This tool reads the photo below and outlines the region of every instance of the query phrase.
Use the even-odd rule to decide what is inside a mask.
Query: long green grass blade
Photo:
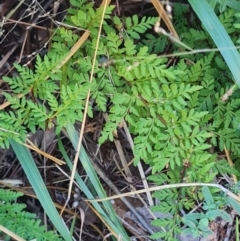
[[[75,175],[75,179],[77,183],[81,189],[81,191],[85,194],[88,199],[94,199],[94,197],[91,192],[82,179],[77,172]],[[70,170],[72,171],[73,166],[72,163],[67,154],[62,143],[61,139],[59,137],[58,142],[59,150],[60,150],[63,156],[63,157],[67,164]],[[94,202],[93,204],[95,208],[104,218],[108,219],[108,217],[105,212],[101,207],[99,204]],[[109,222],[111,222],[110,218],[108,221]]]
[[[83,146],[81,146],[80,154],[79,159],[85,170],[99,198],[103,198],[106,197],[105,191],[104,190],[95,171]],[[129,240],[129,238],[125,230],[119,220],[110,202],[108,201],[104,201],[103,204],[107,214],[103,216],[106,221],[111,228],[118,234],[122,234],[123,240]],[[74,148],[76,149],[78,143],[79,137],[73,125],[68,125],[66,128],[68,134]],[[88,197],[88,194],[85,193],[89,199],[94,197]],[[94,207],[96,204],[99,205],[97,203],[93,203]],[[96,210],[99,210],[98,206]],[[100,210],[102,213],[103,211]]]
[[[29,150],[24,146],[10,139],[10,143],[16,155],[19,160],[24,171],[28,178],[28,179],[32,186],[41,204],[54,226],[65,240],[67,241],[71,241],[72,240],[71,236],[67,227],[58,213],[54,205],[46,187],[41,176],[40,175],[36,165]]]
[[[221,23],[211,7],[210,6],[206,1],[207,0],[189,0],[189,2],[201,21],[203,25],[210,35],[221,53],[229,68],[238,86],[240,87],[240,77],[239,73],[240,63],[240,56],[235,46]]]

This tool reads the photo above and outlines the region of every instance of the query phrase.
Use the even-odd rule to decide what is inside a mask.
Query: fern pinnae
[[[13,203],[19,197],[24,195],[20,192],[16,192],[9,190],[0,189],[0,213],[1,211],[0,220],[0,224],[19,235],[21,237],[28,240],[37,238],[36,239],[41,241],[53,240],[62,241],[63,239],[57,236],[54,232],[50,231],[46,231],[45,226],[40,225],[41,221],[36,219],[36,215],[32,213],[27,212],[23,211],[26,206],[25,204]],[[6,241],[8,237],[6,235],[5,239]]]

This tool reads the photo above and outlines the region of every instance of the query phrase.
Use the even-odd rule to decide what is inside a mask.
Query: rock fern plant
[[[39,241],[43,241],[52,240],[63,241],[63,239],[57,236],[54,232],[50,231],[46,231],[46,227],[43,225],[41,225],[41,220],[37,219],[35,214],[24,211],[26,205],[15,202],[17,198],[24,194],[19,192],[15,192],[8,190],[0,189],[0,224],[5,225],[3,226],[18,235],[22,238],[27,240],[31,240],[35,239]],[[10,237],[2,233],[4,240],[9,240]]]
[[[194,182],[212,182],[219,174],[239,174],[223,159],[219,159],[216,153],[228,149],[238,158],[240,154],[240,141],[238,137],[238,130],[240,121],[239,102],[239,90],[235,89],[228,101],[222,97],[232,88],[231,75],[219,53],[201,53],[173,59],[158,56],[167,46],[173,51],[179,50],[175,42],[170,42],[166,36],[158,36],[151,31],[158,18],[146,17],[140,18],[136,15],[121,19],[112,15],[113,6],[107,7],[103,28],[98,51],[98,63],[95,67],[93,83],[89,84],[89,73],[92,67],[92,61],[102,10],[93,8],[93,3],[88,3],[84,0],[70,0],[72,5],[66,19],[67,23],[81,29],[87,29],[91,32],[90,36],[83,46],[62,68],[58,67],[63,58],[78,39],[79,33],[65,28],[60,28],[54,37],[51,51],[43,57],[37,56],[34,70],[19,65],[15,65],[20,75],[16,77],[4,77],[4,81],[8,83],[12,93],[5,93],[6,99],[12,104],[9,111],[1,110],[0,115],[1,124],[0,135],[0,146],[9,147],[9,137],[19,142],[24,141],[29,130],[34,132],[38,128],[46,129],[55,126],[57,134],[69,123],[81,121],[88,89],[91,89],[91,101],[88,110],[88,115],[92,117],[93,109],[104,112],[109,111],[109,121],[104,125],[99,143],[114,139],[114,132],[123,120],[127,121],[130,131],[134,137],[134,164],[142,160],[152,167],[153,175],[148,178],[157,185],[169,183]],[[169,214],[166,218],[153,221],[154,225],[164,228],[162,232],[154,234],[153,238],[163,238],[167,240],[174,240],[181,231],[182,219],[180,214],[194,207],[196,201],[203,198],[200,188],[182,188],[180,189],[162,190],[152,194],[161,202],[151,209]],[[173,22],[184,43],[193,48],[213,48],[214,46],[207,32],[198,24],[196,18],[192,21],[189,31],[189,22],[183,16],[190,11],[186,5],[176,4],[174,7]],[[234,31],[233,23],[236,19],[234,10],[226,8],[224,12],[218,15],[233,40],[237,40]],[[19,99],[18,93],[25,95]],[[176,64],[171,64],[172,59]]]

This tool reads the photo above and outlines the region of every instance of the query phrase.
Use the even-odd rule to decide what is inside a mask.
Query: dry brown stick
[[[95,170],[98,174],[112,190],[113,191],[118,195],[119,195],[119,197],[129,209],[136,217],[138,220],[147,231],[151,234],[155,233],[154,232],[147,222],[146,223],[144,217],[140,215],[132,205],[126,198],[121,196],[121,192],[120,191],[115,185],[108,177],[95,161],[94,163],[91,158],[88,159],[90,159],[93,166]]]
[[[4,187],[8,187],[8,188],[17,192],[21,192],[25,195],[27,196],[35,199],[38,200],[38,198],[35,194],[31,193],[23,188],[27,188],[27,187],[20,188],[18,187],[13,186],[3,181],[5,180],[0,180],[0,184]],[[65,208],[65,213],[66,213],[70,215],[76,216],[76,218],[80,220],[81,218],[79,214],[77,214],[72,210],[68,208],[66,210]],[[102,232],[101,232],[97,226],[92,223],[89,223],[89,225],[93,227],[99,234],[102,238],[104,236]],[[60,210],[62,209],[62,205],[58,204],[60,203],[53,202],[53,203],[56,208]],[[47,186],[48,189],[55,189],[57,188],[52,186]],[[56,189],[60,190],[65,190],[65,188],[61,188],[59,187]],[[33,188],[31,187],[30,187],[29,188]],[[90,204],[89,206],[91,206]]]
[[[54,1],[53,8],[53,12],[52,16],[54,17],[51,17],[55,19],[58,9],[60,5],[60,1],[59,0],[55,0],[57,1]],[[49,45],[48,50],[50,50],[52,43],[52,37],[50,37]],[[50,28],[52,31],[53,27],[53,21],[51,21],[51,25]]]
[[[233,169],[234,165],[230,156],[229,149],[228,151],[226,147],[224,144],[224,148],[227,158],[227,160],[229,164]],[[236,184],[238,181],[236,175],[233,174],[232,176],[233,176],[234,183]]]
[[[80,154],[80,150],[82,143],[83,136],[85,124],[86,122],[87,112],[89,103],[90,93],[90,88],[87,93],[85,107],[83,116],[81,129],[79,134],[79,138],[76,150],[76,152],[73,163],[72,172],[70,180],[69,187],[68,196],[64,206],[60,214],[61,215],[66,207],[67,204],[70,199],[70,196],[73,184],[74,178],[76,171],[78,160],[78,158]],[[89,83],[91,83],[93,79],[94,72],[97,54],[98,47],[100,39],[101,32],[105,13],[107,5],[109,4],[110,0],[103,0],[101,6],[103,6],[103,11],[101,20],[99,28],[98,35],[95,47],[95,51],[94,53],[92,66]]]
[[[52,30],[42,26],[38,25],[37,25],[34,23],[29,23],[18,20],[10,19],[5,20],[10,23],[15,23],[25,25],[25,26],[39,29],[44,30],[51,32],[52,32]]]
[[[57,65],[55,70],[52,71],[52,73],[56,72],[59,69],[73,56],[86,40],[89,37],[90,33],[89,31],[85,31],[83,35],[81,37],[71,49],[66,57]],[[7,101],[0,105],[0,110],[5,108],[11,104],[9,103],[11,102]],[[18,94],[17,96],[18,98],[22,98],[23,96],[27,94],[27,93],[25,94]],[[46,81],[49,77],[49,74],[45,79]],[[30,93],[30,90],[29,91]]]
[[[56,66],[56,70],[55,70],[53,69],[52,73],[57,72],[55,71],[61,68],[77,51],[82,45],[86,40],[89,37],[90,33],[89,31],[85,31],[83,35],[81,37],[75,44],[71,49],[66,57],[64,57],[62,61]],[[0,106],[0,110],[5,108],[11,104],[9,103],[11,102],[7,101],[1,105]],[[27,93],[25,94],[21,94],[17,95],[18,98],[22,98],[22,97],[27,94]],[[33,21],[34,24],[38,19],[39,17],[39,14]],[[34,25],[32,24],[28,27],[29,31]],[[45,79],[46,81],[49,78],[49,74]],[[49,2],[44,7],[48,6]],[[29,93],[31,90],[32,89],[29,89]]]
[[[1,225],[0,226],[0,230],[4,233],[5,233],[11,237],[15,240],[20,241],[27,241],[25,239],[21,238],[21,237],[10,230]]]
[[[179,37],[173,26],[173,25],[170,19],[169,18],[168,14],[167,14],[159,0],[151,0],[152,3],[156,9],[159,15],[163,20],[167,26],[169,30],[178,41],[179,39]]]
[[[137,166],[139,171],[139,175],[140,174],[143,185],[146,191],[146,194],[148,198],[149,204],[151,206],[153,206],[154,202],[153,204],[153,199],[150,192],[147,191],[147,190],[149,187],[145,174],[143,170],[143,168],[141,162],[139,162]],[[124,119],[123,124],[123,126],[129,143],[132,149],[133,152],[134,150],[134,144],[130,133],[126,123]]]
[[[65,164],[65,162],[45,152],[40,149],[33,143],[28,139],[26,140],[28,144],[24,143],[23,145],[32,150],[33,150],[39,154],[53,161],[59,165],[61,165]]]
[[[2,67],[6,62],[12,54],[14,52],[18,46],[18,45],[16,42],[14,45],[3,58],[0,62],[0,68],[2,68]]]
[[[119,155],[120,159],[122,163],[123,168],[125,172],[125,175],[127,179],[127,181],[131,183],[132,181],[132,174],[129,167],[126,159],[124,155],[122,147],[120,143],[120,141],[115,138],[114,137],[114,142]],[[104,114],[103,115],[103,116],[106,122],[110,121],[109,120],[108,114],[106,113]]]
[[[153,192],[153,191],[157,191],[165,189],[179,188],[184,187],[192,187],[203,186],[214,187],[219,189],[232,198],[239,202],[240,202],[240,198],[232,192],[227,189],[221,185],[220,184],[210,183],[178,183],[176,184],[169,184],[158,186],[152,187],[147,190],[148,191]],[[146,191],[145,189],[140,189],[142,190],[133,191],[112,196],[113,197],[109,197],[98,199],[85,199],[85,201],[94,202],[100,202],[117,199],[118,198],[129,196],[137,194],[145,193]]]

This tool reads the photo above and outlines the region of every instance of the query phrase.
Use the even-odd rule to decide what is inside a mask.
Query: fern
[[[163,52],[166,47],[168,43],[168,38],[165,36],[155,36],[152,34],[145,34],[143,41],[142,39],[142,44],[139,44],[139,46],[148,46],[148,52],[150,53],[159,54]]]
[[[177,29],[179,33],[184,33],[188,31],[189,25],[188,19],[186,17],[182,17],[187,15],[188,13],[189,15],[190,6],[187,4],[174,3],[173,14],[174,20],[173,18],[173,23],[176,28]]]
[[[151,17],[147,18],[144,16],[139,22],[139,19],[137,15],[135,15],[131,17],[127,17],[125,21],[126,27],[126,33],[131,37],[134,39],[140,39],[140,35],[138,34],[145,33],[147,29],[149,29],[156,23],[157,19],[156,17]]]
[[[16,192],[9,190],[0,189],[0,192],[1,202],[8,202],[16,200],[18,197],[23,196],[23,193],[17,192]]]
[[[9,146],[8,138],[13,138],[19,142],[24,141],[28,130],[34,131],[38,128],[46,129],[55,126],[57,134],[69,123],[74,123],[82,120],[87,93],[91,90],[91,103],[88,109],[89,118],[93,116],[93,110],[109,111],[109,119],[103,128],[99,142],[102,143],[115,138],[116,131],[124,120],[128,123],[130,131],[134,138],[134,163],[138,164],[140,160],[144,160],[152,169],[152,174],[148,179],[159,185],[166,183],[195,182],[210,182],[218,175],[234,173],[239,173],[228,166],[227,162],[217,160],[217,155],[209,152],[209,148],[216,147],[222,152],[225,146],[238,157],[240,153],[240,143],[237,131],[240,122],[239,101],[239,95],[232,95],[225,103],[221,98],[231,85],[229,78],[230,74],[219,53],[199,54],[188,58],[180,57],[174,66],[169,66],[168,59],[157,55],[168,45],[167,38],[151,35],[150,30],[157,20],[153,17],[146,17],[140,18],[136,15],[122,19],[116,16],[110,16],[114,6],[108,7],[104,22],[102,37],[100,39],[93,81],[89,85],[89,79],[98,28],[101,18],[102,8],[94,9],[93,4],[83,0],[71,0],[71,6],[66,22],[80,29],[89,29],[91,33],[89,39],[84,43],[82,51],[78,51],[64,66],[60,68],[63,58],[77,41],[78,37],[73,31],[62,28],[57,32],[50,52],[42,58],[38,56],[36,60],[36,66],[34,71],[16,64],[19,76],[11,78],[4,78],[14,93],[5,95],[11,104],[10,111],[0,111],[0,118],[2,125],[0,131],[0,147]],[[160,200],[160,204],[152,208],[153,211],[160,211],[166,214],[164,219],[153,221],[154,225],[162,227],[163,230],[153,235],[154,238],[164,238],[164,240],[176,240],[181,231],[183,220],[180,214],[181,209],[188,210],[193,207],[196,201],[202,198],[200,189],[195,188],[164,190],[155,193],[154,197]],[[204,29],[193,21],[192,28],[188,29],[187,19],[182,16],[188,12],[188,6],[176,4],[175,13],[181,20],[175,19],[177,31],[181,32],[183,42],[195,48],[214,47],[212,43]],[[220,14],[220,18],[226,28],[232,33],[232,24],[234,20],[234,11],[226,11]],[[20,98],[15,95],[31,93],[31,95]],[[219,72],[224,70],[225,74],[220,81]]]
[[[9,190],[0,189],[0,224],[21,237],[21,238],[29,240],[36,239],[40,241],[43,240],[63,240],[57,236],[53,231],[46,231],[45,226],[39,225],[41,221],[36,219],[36,215],[28,212],[25,212],[24,209],[27,205],[16,203],[11,203],[24,194],[18,192],[14,192]],[[6,235],[5,240],[8,240],[8,237]]]
[[[212,169],[213,171],[218,173],[222,175],[227,174],[231,174],[229,175],[235,174],[233,175],[238,175],[237,168],[236,169],[232,167],[229,166],[226,160],[218,160],[220,161],[216,161],[215,164]]]
[[[228,33],[231,34],[235,31],[235,29],[232,24],[233,23],[235,19],[234,18],[234,14],[237,12],[233,9],[225,9],[227,10],[223,12],[223,13],[219,15],[219,19],[225,28]]]

